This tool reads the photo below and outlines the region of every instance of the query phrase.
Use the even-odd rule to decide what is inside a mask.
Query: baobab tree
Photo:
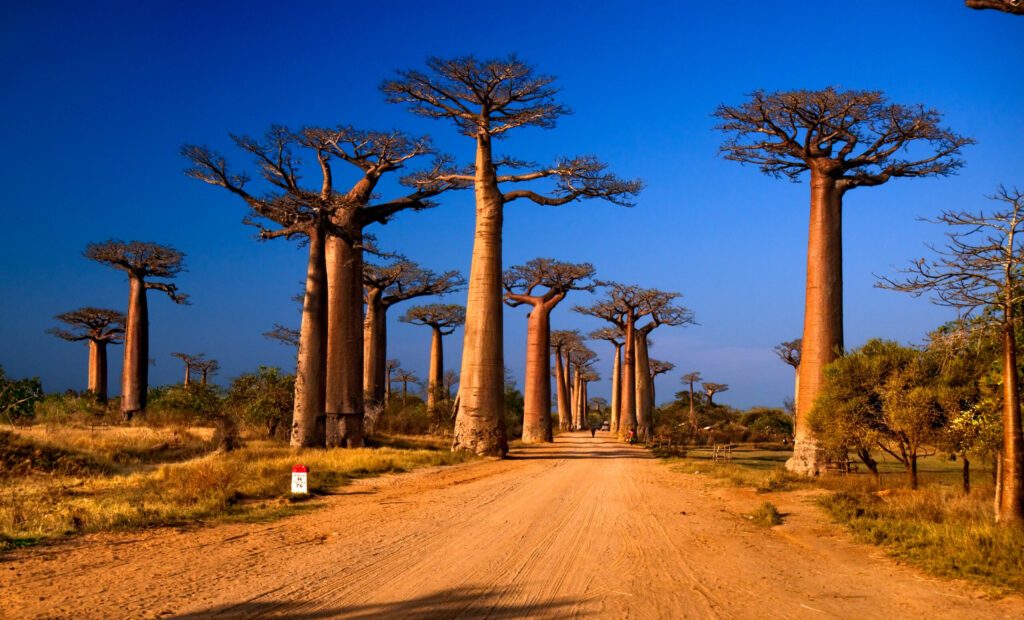
[[[529,304],[527,336],[523,430],[522,441],[527,444],[554,441],[550,416],[551,404],[551,380],[549,359],[550,339],[550,313],[572,290],[593,290],[592,278],[595,270],[590,263],[575,264],[562,262],[546,258],[536,258],[523,265],[513,266],[504,272],[505,303],[512,307]]]
[[[394,379],[402,383],[402,406],[404,409],[407,405],[408,385],[410,383],[418,383],[420,380],[415,374],[407,370],[399,368],[395,372]]]
[[[614,348],[614,353],[612,371],[612,384],[609,423],[610,433],[617,433],[619,425],[619,415],[621,400],[621,378],[622,350],[624,343],[624,335],[621,329],[617,327],[607,327],[592,331],[587,335],[590,340],[603,340],[611,343]]]
[[[172,352],[170,356],[180,359],[183,363],[185,367],[185,370],[183,382],[183,387],[188,388],[191,384],[191,376],[193,369],[197,367],[197,363],[201,361],[204,357],[204,354],[191,355],[180,352]]]
[[[588,395],[588,388],[589,384],[600,380],[600,375],[588,364],[580,374],[580,395],[577,402],[578,410],[578,419],[577,430],[587,430],[589,427],[589,403],[591,402]]]
[[[596,353],[581,343],[568,350],[568,365],[572,370],[573,384],[571,397],[572,417],[571,430],[582,430],[586,409],[586,377],[593,374],[592,366],[597,357]]]
[[[935,249],[937,259],[917,259],[903,272],[907,276],[901,280],[882,278],[878,286],[919,296],[931,292],[935,304],[953,307],[967,317],[982,309],[979,320],[995,325],[1001,333],[1003,359],[1002,368],[1003,444],[997,466],[995,505],[996,518],[1000,523],[1024,526],[1024,435],[1022,431],[1020,388],[1018,382],[1017,346],[1018,312],[1024,296],[1024,193],[1001,186],[991,198],[1006,205],[992,212],[944,211],[935,221],[952,227],[945,249]]]
[[[681,382],[688,385],[689,397],[689,420],[692,430],[696,431],[698,427],[695,409],[694,390],[694,384],[703,381],[700,372],[692,372],[683,375],[681,378]]]
[[[672,304],[678,294],[613,282],[599,282],[600,286],[607,287],[607,297],[589,306],[575,306],[574,311],[599,318],[611,323],[622,331],[624,339],[622,369],[620,379],[621,389],[618,433],[623,437],[631,430],[638,430],[638,423],[643,422],[646,431],[650,396],[646,352],[646,335],[657,326],[663,324],[685,324],[693,322],[693,315],[688,309]],[[638,330],[637,322],[648,315],[652,321]],[[638,350],[642,345],[642,358],[638,355]]]
[[[582,344],[582,339],[578,330],[556,330],[551,332],[550,339],[550,346],[555,357],[555,365],[554,369],[556,392],[556,403],[559,420],[559,427],[562,432],[571,429],[571,400],[569,383],[571,370],[568,366],[567,356],[570,351]]]
[[[794,414],[796,411],[796,404],[799,393],[801,348],[802,340],[798,339],[790,341],[785,341],[775,346],[773,350],[782,361],[794,368],[795,379],[794,380]]]
[[[649,335],[655,329],[663,325],[672,326],[682,326],[695,323],[694,315],[689,309],[674,303],[681,295],[665,292],[655,289],[646,289],[637,296],[639,315],[649,317],[648,323],[636,327],[634,332],[636,365],[635,376],[637,423],[638,437],[645,442],[653,431],[654,400],[653,383],[651,375],[649,355]]]
[[[263,336],[268,339],[277,341],[281,344],[298,348],[300,343],[300,331],[275,323],[271,330],[263,333]]]
[[[243,199],[253,212],[245,221],[260,227],[262,239],[303,237],[308,239],[309,254],[296,377],[296,392],[292,444],[306,446],[324,445],[358,447],[363,445],[362,337],[362,271],[365,228],[376,223],[388,223],[399,211],[432,207],[429,198],[459,185],[456,181],[437,181],[438,173],[447,170],[447,158],[435,156],[428,138],[412,138],[400,132],[374,132],[345,127],[329,128],[309,127],[297,132],[274,125],[262,141],[246,136],[231,136],[238,147],[254,157],[271,192],[258,196],[245,189],[250,176],[231,172],[225,159],[204,146],[185,145],[180,152],[193,164],[186,174],[209,184],[221,186]],[[414,190],[410,194],[382,202],[375,202],[375,189],[385,174],[404,169],[411,159],[433,156],[433,168],[405,176],[400,182]],[[302,163],[294,150],[309,154],[320,170],[320,187],[301,184]],[[348,189],[336,187],[334,161],[341,161],[358,169],[358,177]],[[271,231],[263,226],[264,219],[278,225]]]
[[[147,403],[149,352],[148,290],[157,290],[164,293],[177,304],[187,304],[187,295],[179,293],[175,284],[151,279],[174,279],[183,269],[183,253],[169,246],[149,242],[112,240],[88,244],[84,253],[84,257],[125,272],[129,281],[129,298],[124,337],[124,358],[122,370],[121,401],[121,412],[127,421],[145,408]]]
[[[1016,15],[1024,15],[1024,0],[966,0],[965,5],[970,8],[979,10],[992,9]]]
[[[667,373],[675,369],[675,364],[665,361],[654,359],[649,359],[649,369],[651,385],[650,390],[652,406],[656,406],[656,395],[654,383],[654,379],[659,375]]]
[[[820,470],[823,457],[806,419],[820,388],[824,369],[843,349],[842,259],[842,206],[845,193],[855,188],[881,185],[896,177],[950,176],[964,164],[957,156],[973,141],[940,126],[941,114],[921,105],[906,106],[889,102],[880,91],[844,91],[830,87],[819,91],[755,92],[740,106],[719,105],[714,114],[722,122],[717,128],[729,135],[720,149],[726,159],[756,165],[768,175],[797,181],[806,170],[810,175],[811,195],[800,391],[798,395],[794,455],[786,464],[789,470],[812,475]]]
[[[107,346],[111,344],[119,344],[123,342],[126,318],[124,314],[115,310],[91,307],[83,307],[76,310],[56,315],[56,319],[69,326],[72,330],[53,328],[46,331],[64,340],[74,342],[88,341],[89,354],[87,391],[101,403],[106,403],[108,395]]]
[[[708,405],[714,407],[713,396],[717,393],[728,391],[730,385],[711,382],[702,382],[702,388],[708,399]]]
[[[482,60],[472,57],[427,59],[426,71],[406,70],[381,85],[389,102],[407,104],[412,112],[430,118],[452,120],[461,134],[475,141],[475,163],[471,173],[444,176],[445,181],[473,183],[476,197],[476,225],[468,295],[458,414],[452,450],[468,450],[484,455],[504,455],[507,449],[503,418],[504,374],[501,282],[503,209],[506,204],[522,199],[549,206],[563,205],[582,198],[598,198],[624,205],[641,190],[640,181],[625,181],[606,171],[606,166],[593,156],[562,158],[547,168],[538,168],[511,157],[495,157],[491,141],[521,127],[553,128],[558,118],[568,113],[568,109],[557,102],[553,77],[540,74],[513,55],[503,59]],[[503,186],[545,179],[554,182],[554,191],[546,195],[532,189],[503,190]],[[535,168],[520,173],[498,174],[501,167],[512,169]]]
[[[425,296],[443,295],[460,289],[466,282],[457,271],[449,271],[440,274],[423,268],[409,260],[400,259],[388,265],[380,266],[366,263],[363,272],[364,297],[366,305],[366,314],[364,322],[364,390],[371,406],[380,406],[384,400],[385,364],[387,345],[387,312],[393,305],[407,300]]]
[[[444,359],[443,346],[443,337],[451,334],[465,321],[465,309],[462,305],[446,304],[431,304],[410,308],[400,320],[409,324],[428,326],[432,329],[432,338],[427,390],[427,410],[439,428],[441,424],[441,411],[440,402],[443,398]]]
[[[388,359],[385,364],[384,398],[383,403],[385,410],[390,406],[390,402],[392,381],[392,373],[401,367],[401,362],[397,359]]]
[[[208,359],[194,360],[192,365],[195,370],[200,373],[202,386],[206,386],[208,382],[208,377],[217,373],[220,368],[218,360]]]

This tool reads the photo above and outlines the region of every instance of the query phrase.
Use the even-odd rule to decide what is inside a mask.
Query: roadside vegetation
[[[878,477],[862,466],[854,473],[827,472],[815,480],[789,472],[783,466],[793,451],[782,445],[735,443],[729,459],[714,460],[714,447],[694,444],[656,447],[652,450],[677,472],[711,477],[729,485],[755,488],[768,504],[775,493],[800,491],[803,499],[823,507],[832,519],[848,528],[857,541],[881,546],[890,555],[938,576],[971,580],[998,593],[1024,592],[1024,531],[998,526],[993,516],[994,487],[990,468],[976,471],[971,493],[963,493],[961,464],[940,453],[922,458],[918,464],[919,488],[911,489],[903,464],[889,456],[878,457]],[[763,526],[779,525],[770,519],[770,510],[763,505],[749,516],[752,521]]]
[[[300,463],[309,467],[311,496],[331,494],[355,478],[470,461],[472,453],[450,451],[450,439],[427,435],[377,434],[367,442],[374,447],[342,450],[293,449],[287,443],[293,378],[275,369],[263,368],[237,378],[227,390],[197,383],[151,388],[146,413],[123,425],[117,401],[101,405],[91,394],[42,395],[42,389],[26,390],[35,397],[22,403],[0,432],[0,551],[83,533],[223,520],[258,520],[278,517],[313,506],[290,494],[291,466]],[[424,419],[422,400],[410,396],[404,408],[397,402],[389,426],[421,431],[412,420]]]

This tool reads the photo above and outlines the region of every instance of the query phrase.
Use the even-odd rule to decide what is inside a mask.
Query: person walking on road
[[[596,424],[591,424],[590,427],[592,438],[596,436],[597,426]]]

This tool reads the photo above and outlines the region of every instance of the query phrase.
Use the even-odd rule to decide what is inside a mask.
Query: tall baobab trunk
[[[183,387],[188,389],[191,385],[191,366],[186,360],[185,367],[185,372],[183,382]]]
[[[88,391],[93,394],[99,403],[106,403],[108,396],[107,359],[107,342],[89,339],[89,354]]]
[[[689,420],[692,430],[696,431],[698,427],[695,410],[694,387],[694,382],[692,379],[689,383]]]
[[[630,431],[635,429],[637,424],[636,411],[636,392],[635,335],[634,322],[632,317],[627,317],[624,337],[624,354],[620,381],[621,401],[620,405],[619,436],[623,438],[627,436]]]
[[[581,394],[581,378],[582,374],[579,368],[576,368],[573,373],[572,381],[571,402],[571,431],[577,431],[580,429],[579,424],[579,405]]]
[[[579,403],[579,430],[585,430],[589,428],[588,413],[588,381],[581,377],[581,386],[580,384],[581,397]]]
[[[570,402],[567,373],[563,359],[561,348],[560,347],[555,350],[555,378],[557,394],[557,406],[560,430],[564,431],[568,431],[571,425],[569,412]]]
[[[639,331],[635,331],[635,380],[637,423],[637,437],[642,441],[646,441],[651,434],[653,424],[652,415],[653,411],[652,402],[650,370],[646,333]]]
[[[476,218],[474,243],[467,298],[463,355],[460,379],[459,408],[454,431],[453,450],[468,450],[480,455],[504,456],[507,451],[504,417],[503,303],[502,298],[502,243],[503,197],[498,186],[492,159],[490,136],[482,131],[477,137],[477,147],[475,173]]]
[[[1022,436],[1022,425],[1018,379],[1016,340],[1014,329],[1015,311],[1012,304],[1004,304],[1003,343],[1004,354],[1003,369],[1003,400],[1004,404],[1003,425],[1004,430],[1000,482],[996,490],[996,518],[1000,523],[1024,525],[1024,436]]]
[[[290,444],[294,447],[316,447],[324,445],[326,424],[325,403],[327,309],[326,304],[327,291],[324,230],[314,227],[309,234],[309,253],[306,284],[300,332],[300,343],[296,371],[294,409]]]
[[[386,311],[381,297],[382,292],[370,292],[366,305],[366,313],[364,325],[364,392],[371,405],[379,405],[383,403],[385,388],[384,384],[386,368],[386,342],[387,336]]]
[[[137,413],[145,408],[147,400],[148,378],[148,310],[145,280],[129,272],[130,291],[124,341],[124,360],[122,372],[121,401],[121,412],[128,421]]]
[[[208,381],[208,370],[203,368],[202,373],[201,380],[201,384],[202,386],[206,386]]]
[[[619,425],[619,419],[621,400],[622,345],[616,343],[613,363],[612,382],[611,405],[609,415],[610,419],[609,426],[611,433],[618,433]]]
[[[326,446],[331,447],[362,447],[364,443],[364,407],[363,326],[362,322],[363,292],[362,276],[363,266],[362,248],[356,246],[357,240],[331,236],[326,240],[327,313],[326,390],[325,406],[326,414]]]
[[[384,399],[383,403],[385,410],[390,406],[391,394],[392,370],[389,366],[386,370],[386,374],[384,386]]]
[[[443,353],[443,337],[440,326],[432,326],[431,352],[428,379],[427,410],[432,419],[440,425],[442,418],[439,402],[443,385],[443,366],[444,362]]]
[[[786,463],[787,470],[816,475],[820,470],[823,459],[819,445],[808,425],[807,417],[820,390],[825,366],[837,358],[843,346],[842,268],[842,242],[841,225],[842,191],[827,171],[811,168],[811,207],[809,229],[805,309],[800,370],[801,377],[796,407],[794,454]]]
[[[793,402],[794,412],[795,417],[798,411],[798,403],[800,383],[800,367],[799,365],[794,368],[795,373],[794,384],[794,398]]]
[[[552,440],[552,434],[550,412],[551,406],[550,367],[549,361],[550,341],[550,312],[543,303],[533,306],[528,319],[526,360],[524,415],[522,439],[523,443],[538,443]]]

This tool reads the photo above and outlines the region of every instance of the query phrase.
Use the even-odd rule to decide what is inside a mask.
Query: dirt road
[[[95,536],[0,557],[0,617],[135,618],[237,618],[263,615],[287,618],[689,618],[887,618],[896,617],[963,618],[1024,617],[1024,603],[1018,598],[989,601],[961,584],[927,578],[884,557],[876,549],[854,544],[797,494],[773,498],[788,516],[784,525],[766,531],[742,517],[761,501],[745,490],[722,488],[698,476],[675,473],[640,449],[585,434],[561,436],[554,446],[516,450],[511,458],[361,481],[326,499],[324,508],[268,524],[236,524]]]

